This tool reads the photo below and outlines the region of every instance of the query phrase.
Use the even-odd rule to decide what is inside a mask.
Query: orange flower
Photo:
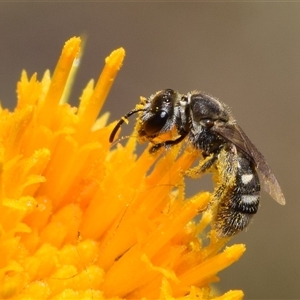
[[[178,157],[178,146],[160,156],[148,154],[147,148],[139,157],[135,152],[136,140],[130,138],[125,146],[111,146],[107,140],[116,122],[106,126],[107,113],[96,119],[121,65],[125,54],[122,48],[111,53],[95,87],[93,81],[89,82],[82,95],[79,107],[75,108],[64,102],[74,70],[77,66],[80,49],[80,38],[72,38],[65,45],[53,76],[46,72],[40,83],[35,74],[29,79],[23,71],[17,90],[19,103],[13,112],[1,108],[0,115],[1,198],[0,217],[0,297],[7,299],[198,299],[241,299],[244,294],[240,291],[231,291],[217,298],[213,298],[209,283],[217,281],[217,273],[239,259],[245,249],[244,245],[235,245],[221,250],[227,240],[218,240],[213,230],[208,235],[209,239],[204,247],[202,243],[206,238],[203,230],[210,224],[211,216],[205,210],[211,194],[204,192],[185,200],[183,172],[189,168],[195,158],[194,154],[187,151]],[[203,210],[201,222],[195,223],[192,219]]]

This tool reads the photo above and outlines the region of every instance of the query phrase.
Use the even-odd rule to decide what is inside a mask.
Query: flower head
[[[18,102],[13,112],[0,108],[0,156],[1,160],[0,179],[1,186],[0,229],[0,297],[10,299],[194,299],[242,299],[242,291],[230,291],[222,296],[213,298],[209,284],[218,280],[217,273],[238,259],[245,250],[244,245],[235,245],[221,250],[227,240],[219,240],[213,230],[206,237],[203,231],[210,223],[211,215],[205,209],[210,199],[209,192],[202,192],[189,199],[185,199],[183,174],[195,160],[195,154],[186,150],[181,156],[177,147],[160,155],[150,155],[147,149],[139,156],[135,153],[136,139],[130,138],[125,146],[109,144],[108,138],[116,122],[106,125],[108,113],[97,119],[99,113],[123,60],[125,54],[122,48],[111,53],[95,86],[93,81],[89,82],[81,95],[79,108],[71,107],[65,100],[74,69],[77,65],[80,48],[80,38],[72,38],[65,45],[53,75],[46,72],[39,82],[35,73],[30,79],[24,71],[17,88]],[[200,212],[203,216],[199,222],[192,221]]]

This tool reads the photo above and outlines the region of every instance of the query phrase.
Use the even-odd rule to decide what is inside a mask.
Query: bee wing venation
[[[222,126],[215,126],[214,128],[215,132],[221,135],[225,139],[233,143],[238,149],[252,160],[255,164],[257,170],[262,178],[263,186],[264,190],[276,201],[283,206],[285,203],[285,198],[283,194],[279,184],[275,176],[272,172],[264,157],[250,140],[241,128],[236,124],[229,125],[227,124]]]

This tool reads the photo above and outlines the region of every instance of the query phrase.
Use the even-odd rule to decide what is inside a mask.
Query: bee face
[[[176,117],[176,113],[177,108],[175,106],[178,101],[178,94],[174,91],[170,89],[166,89],[155,94],[151,96],[146,100],[145,105],[140,117],[140,126],[138,130],[138,133],[140,137],[146,136],[148,139],[154,137],[167,131],[171,130],[174,125],[174,117]]]
[[[252,217],[257,211],[259,206],[260,186],[259,173],[265,190],[280,204],[285,204],[285,199],[276,178],[270,169],[265,159],[235,121],[227,105],[207,94],[195,91],[185,94],[181,94],[171,89],[167,89],[150,96],[143,104],[143,108],[132,110],[120,120],[110,136],[110,141],[112,141],[123,120],[136,112],[140,112],[137,129],[140,140],[148,140],[154,144],[149,152],[154,152],[163,147],[168,148],[181,142],[186,138],[195,150],[200,152],[203,158],[198,167],[190,170],[187,174],[193,177],[200,177],[203,173],[217,170],[220,179],[214,191],[211,208],[214,214],[214,226],[220,237],[232,236],[246,228]],[[158,137],[167,131],[177,131],[177,136],[173,139],[157,143],[152,139]]]

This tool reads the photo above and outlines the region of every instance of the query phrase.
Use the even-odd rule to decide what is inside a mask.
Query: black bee
[[[138,137],[140,141],[148,140],[154,144],[149,152],[155,152],[162,147],[168,148],[179,143],[187,138],[192,147],[201,153],[203,158],[198,166],[190,170],[187,174],[193,177],[198,177],[207,172],[217,172],[218,183],[214,191],[211,205],[214,215],[214,226],[220,237],[229,237],[243,230],[249,223],[252,217],[258,210],[260,194],[260,182],[258,174],[260,175],[264,188],[277,203],[284,205],[285,199],[277,180],[271,171],[264,157],[249,139],[244,132],[236,123],[227,105],[207,94],[195,91],[187,94],[181,94],[171,89],[166,89],[155,94],[146,99],[142,98],[142,103],[125,115],[118,123],[112,132],[110,138],[111,143],[116,133],[124,120],[135,113],[140,112],[137,125]],[[172,139],[159,142],[155,141],[165,133],[174,131],[178,134]]]

